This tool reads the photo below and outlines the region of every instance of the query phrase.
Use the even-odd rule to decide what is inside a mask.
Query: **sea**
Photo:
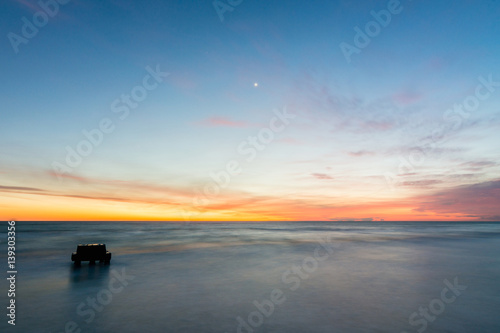
[[[326,333],[339,332],[469,332],[500,333],[500,223],[464,222],[272,222],[196,223],[148,222],[19,222],[15,223],[15,274],[8,273],[7,222],[0,223],[0,258],[4,276],[0,285],[1,319],[0,332],[187,332],[227,333],[282,332]],[[103,243],[112,254],[111,264],[83,262],[79,267],[72,263],[71,256],[78,244]],[[12,299],[16,307],[12,314]]]

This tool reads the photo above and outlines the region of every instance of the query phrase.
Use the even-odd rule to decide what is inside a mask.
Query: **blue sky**
[[[282,2],[244,1],[224,13],[222,23],[212,1],[71,1],[59,5],[53,16],[47,15],[38,1],[18,0],[5,3],[0,26],[4,36],[0,57],[3,77],[1,91],[2,106],[0,192],[4,203],[0,209],[4,218],[34,219],[229,220],[334,220],[342,219],[477,220],[498,220],[499,184],[500,66],[500,6],[497,1],[359,1],[292,1]],[[169,73],[123,120],[113,111],[112,103],[142,86],[148,73],[147,67]],[[363,31],[374,18],[371,12],[381,13],[393,7],[399,9],[366,46],[347,60],[340,47],[341,43],[355,44],[355,26]],[[67,167],[67,147],[75,150],[86,138],[81,132],[95,130],[103,119],[110,119],[114,127],[76,167]],[[238,147],[249,148],[248,137],[264,138],[277,111],[294,115],[281,132],[274,132],[250,162]],[[209,174],[222,172],[233,159],[240,164],[241,173],[229,176],[229,184],[216,184]],[[446,111],[474,96],[479,86],[484,96],[472,112]],[[23,36],[23,25],[44,16],[49,18],[34,37]],[[479,190],[486,196],[483,203],[472,205],[469,196]],[[12,33],[28,41],[12,47]],[[53,9],[55,1],[41,1]],[[66,173],[53,165],[66,165]],[[27,205],[33,208],[30,212],[20,211]]]

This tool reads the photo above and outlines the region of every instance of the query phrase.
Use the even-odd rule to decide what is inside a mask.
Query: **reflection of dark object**
[[[72,253],[71,260],[74,261],[75,265],[80,265],[81,261],[89,261],[89,264],[95,264],[95,261],[98,260],[105,263],[105,264],[109,264],[111,259],[111,253],[107,251],[105,244],[79,244],[77,247],[77,251]]]

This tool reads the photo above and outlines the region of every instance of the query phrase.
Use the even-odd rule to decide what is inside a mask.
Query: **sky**
[[[0,219],[55,221],[63,220],[234,221],[496,221],[500,220],[500,15],[499,1],[303,1],[223,0],[219,1],[45,0],[7,0],[0,11],[1,42],[0,203]]]

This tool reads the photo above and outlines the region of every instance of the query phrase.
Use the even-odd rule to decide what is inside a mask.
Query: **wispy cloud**
[[[138,197],[136,196],[129,196],[125,197],[117,195],[103,195],[88,193],[90,194],[82,194],[71,192],[61,192],[44,189],[27,187],[9,186],[0,186],[0,192],[10,192],[41,196],[54,197],[62,197],[79,199],[83,199],[105,201],[111,201],[127,203],[138,203],[160,205],[181,205],[178,203],[166,198],[159,198],[151,196]],[[82,192],[87,192],[88,190],[82,188]],[[120,191],[122,194],[124,191]]]
[[[14,186],[8,186],[0,185],[0,191],[13,191],[32,192],[43,192],[44,190],[42,189],[30,187]]]
[[[250,126],[250,124],[246,122],[242,121],[236,121],[225,117],[221,117],[215,116],[204,120],[198,123],[198,124],[209,127],[234,127],[239,128],[246,127]]]
[[[393,95],[392,97],[394,101],[395,102],[402,105],[409,105],[414,103],[417,102],[422,99],[422,95],[417,93],[408,91],[404,91]]]
[[[321,173],[312,173],[311,175],[316,178],[318,179],[325,180],[330,180],[335,179],[327,174]]]
[[[429,212],[441,214],[454,214],[468,216],[473,216],[483,220],[495,220],[491,218],[500,215],[500,180],[496,180],[470,185],[465,185],[431,194],[427,196],[423,196],[419,198],[421,202],[415,210],[419,212]]]
[[[473,171],[481,171],[486,168],[492,167],[497,165],[497,163],[492,161],[473,161],[469,162],[466,162],[461,164],[461,165],[464,170]]]
[[[365,150],[359,150],[361,151],[356,151],[348,152],[348,155],[355,157],[359,157],[372,155],[376,154],[374,152]]]
[[[346,132],[361,134],[369,132],[384,132],[399,128],[406,122],[407,115],[403,112],[398,112],[400,108],[390,96],[377,98],[367,98],[360,94],[342,89],[342,84],[338,82],[331,82],[321,74],[311,72],[307,72],[300,76],[291,93],[299,109],[305,110],[308,119],[318,124],[327,124],[333,133]]]
[[[442,184],[443,182],[442,180],[432,179],[430,180],[424,180],[406,181],[402,182],[402,185],[405,186],[414,187],[418,187],[429,188],[433,186],[433,185]]]
[[[49,176],[53,177],[57,177],[59,179],[65,179],[75,181],[84,182],[88,182],[89,180],[88,178],[80,176],[67,173],[63,173],[59,174],[53,171],[54,170],[50,170],[47,172]]]

